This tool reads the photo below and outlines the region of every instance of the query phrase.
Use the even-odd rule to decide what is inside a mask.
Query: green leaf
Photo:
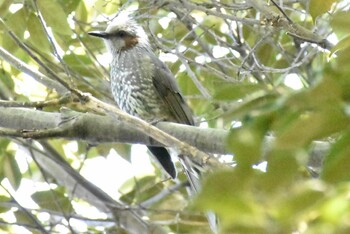
[[[229,226],[242,226],[249,227],[262,225],[264,217],[264,209],[254,195],[251,190],[253,186],[248,180],[252,177],[247,175],[246,170],[234,168],[236,169],[221,171],[211,174],[204,182],[203,187],[196,199],[194,206],[204,211],[210,210],[215,212],[220,218],[221,223],[224,228],[229,228]],[[224,232],[228,234],[232,232]]]
[[[19,39],[23,39],[24,37],[24,33],[27,28],[28,13],[26,9],[22,8],[13,14],[11,14],[8,18],[6,22],[7,26],[11,31],[15,33],[15,34]],[[6,33],[5,34],[1,36],[2,40],[2,46],[11,53],[15,53],[19,47],[18,46],[10,36]],[[0,29],[2,29],[4,25],[0,24]]]
[[[274,205],[274,209],[273,216],[277,221],[280,224],[287,226],[286,223],[291,223],[292,225],[299,222],[299,220],[303,220],[305,216],[314,215],[316,216],[320,214],[319,207],[325,196],[326,188],[323,184],[315,182],[311,183],[306,181],[304,182],[296,183],[288,188],[288,196],[279,196],[273,201]]]
[[[349,87],[349,80],[348,78],[350,74],[350,66],[348,66],[350,58],[350,47],[345,47],[340,50],[338,50],[336,54],[337,56],[334,61],[333,66],[333,68],[328,71],[329,75],[337,79],[341,78],[342,80],[341,82],[343,86],[344,92],[344,96],[350,97],[349,92],[347,92]]]
[[[259,60],[260,61],[265,65],[272,65],[270,64],[276,61],[276,59],[275,58],[270,55],[272,54],[274,54],[278,51],[275,51],[275,46],[274,48],[271,44],[267,44],[267,43],[258,47],[257,52],[257,56]]]
[[[349,28],[350,22],[350,12],[348,11],[339,11],[334,14],[331,17],[330,23],[333,30],[339,38],[342,38],[350,33],[350,26]]]
[[[285,186],[289,186],[296,178],[298,171],[299,164],[297,159],[301,157],[306,156],[302,151],[294,150],[289,150],[272,148],[270,152],[267,153],[266,157],[268,162],[266,173],[262,176],[261,181],[261,185],[264,190],[271,191],[275,191],[280,188]]]
[[[67,15],[71,13],[77,9],[81,2],[85,2],[83,1],[71,0],[57,0],[60,5],[61,5],[63,10],[64,10],[65,14]]]
[[[253,96],[251,95],[259,96],[264,93],[264,92],[267,87],[266,85],[261,83],[257,84],[236,84],[226,83],[227,82],[220,84],[213,85],[216,90],[214,94],[213,98],[217,100],[234,100],[241,99],[249,95],[251,97]]]
[[[55,0],[48,1],[46,0],[38,0],[37,3],[38,3],[38,7],[48,27],[51,27],[53,31],[59,34],[67,35],[71,35],[71,30],[67,21],[67,16],[66,14],[59,3]]]
[[[331,49],[331,52],[329,56],[330,57],[335,53],[340,50],[344,50],[350,48],[350,35],[348,35],[348,36],[344,38],[340,41]]]
[[[278,108],[279,108],[279,103],[276,101],[277,97],[276,93],[271,93],[255,92],[253,96],[251,97],[244,98],[242,103],[237,103],[237,106],[227,111],[223,116],[223,117],[229,121],[231,121],[236,118],[241,117],[247,116],[248,113],[255,116],[259,115],[265,112],[269,112],[273,111]]]
[[[124,194],[121,198],[121,200],[123,200],[129,203],[139,203],[145,200],[149,199],[153,196],[161,192],[164,187],[163,183],[157,183],[159,182],[157,178],[153,176],[147,176],[140,179],[131,178],[124,183],[120,189],[120,191]],[[129,199],[133,197],[132,201]]]
[[[69,213],[73,211],[73,206],[72,208],[71,202],[64,194],[60,189],[54,189],[56,190],[51,190],[35,192],[31,197],[41,208],[59,212]]]
[[[95,0],[94,3],[94,8],[96,12],[104,13],[108,15],[111,15],[116,13],[120,5],[120,1],[111,1],[99,0]]]
[[[19,223],[23,225],[23,226],[26,225],[34,227],[36,227],[37,224],[34,221],[28,214],[27,212],[20,210],[18,210],[14,212],[14,214],[16,218],[17,223]]]
[[[324,160],[324,164],[323,169],[321,174],[321,178],[326,181],[332,183],[344,181],[350,181],[350,172],[349,168],[350,162],[350,133],[347,132],[337,141],[333,144],[329,153]]]
[[[50,44],[41,24],[39,20],[35,14],[31,14],[29,17],[28,24],[28,30],[30,34],[30,36],[29,41],[38,49],[43,52],[48,53],[49,53],[50,49],[51,49]]]
[[[310,0],[309,5],[309,10],[312,17],[314,21],[315,21],[317,17],[325,13],[330,10],[331,6],[337,1],[335,0]]]
[[[11,202],[12,199],[3,195],[0,195],[0,213],[4,213],[10,210],[11,208],[11,207],[4,204],[7,202]]]
[[[85,76],[90,76],[90,77],[94,76],[93,71],[93,64],[90,57],[86,55],[70,54],[66,54],[68,55],[64,55],[63,59],[68,65],[69,63],[70,68],[82,75]]]
[[[270,118],[269,116],[261,116],[247,122],[243,122],[242,127],[236,128],[231,129],[229,134],[227,138],[227,146],[234,155],[236,161],[238,166],[250,167],[254,164],[259,162],[262,158],[262,143],[267,130],[269,126]]]
[[[130,162],[131,146],[130,144],[124,144],[114,143],[112,147],[118,154],[119,155],[124,158]],[[103,153],[102,149],[99,147],[102,145],[99,145],[98,150],[99,154],[102,155],[106,155],[107,157],[107,152],[104,154]],[[110,148],[109,146],[109,150],[110,152]],[[104,145],[106,145],[105,143]]]
[[[192,80],[187,74],[186,72],[182,72],[176,77],[177,79],[177,81],[181,90],[181,93],[184,95],[191,95],[200,94],[199,90],[198,89]]]
[[[341,108],[336,106],[333,108],[331,108],[320,111],[313,111],[308,113],[304,113],[300,115],[297,119],[286,128],[283,131],[279,132],[276,138],[276,147],[286,149],[296,148],[300,147],[304,147],[311,143],[312,140],[315,140],[330,136],[332,134],[343,129],[348,126],[349,120]]]
[[[6,0],[1,0],[0,3],[0,14],[2,18],[7,18],[7,14],[9,13],[9,8],[12,3],[12,1]]]
[[[184,24],[180,21],[176,21],[171,21],[168,27],[168,30],[164,30],[162,33],[163,37],[168,38],[172,38],[172,40],[175,38],[183,38],[186,34],[188,32],[187,29]],[[184,42],[189,38],[187,37],[185,41]]]
[[[336,194],[331,197],[326,201],[322,204],[320,206],[321,215],[320,218],[322,219],[323,223],[332,224],[336,227],[342,227],[349,214],[350,208],[350,204],[348,199],[349,189],[350,188],[345,188],[345,189],[340,187],[340,189],[337,189]],[[349,230],[346,231],[342,233],[348,233]],[[338,232],[335,231],[334,233],[341,233],[340,231]]]
[[[284,149],[293,149],[306,147],[312,140],[316,140],[324,137],[328,137],[332,134],[342,130],[348,125],[350,120],[345,113],[342,98],[342,88],[338,80],[331,77],[325,76],[321,81],[311,89],[306,90],[290,95],[282,105],[285,107],[279,114],[280,117],[275,121],[274,129],[276,136],[275,148]]]
[[[2,156],[3,158],[2,163],[4,176],[8,179],[12,186],[15,190],[18,189],[19,186],[22,178],[22,175],[20,171],[16,160],[13,154],[11,154],[7,152]]]
[[[2,69],[0,69],[0,86],[3,90],[1,91],[4,92],[5,87],[9,92],[14,90],[15,84],[15,83],[11,77],[11,75],[9,73]],[[1,146],[0,144],[0,148],[1,150]]]
[[[86,6],[84,1],[80,1],[80,2],[75,12],[75,17],[78,21],[83,22],[87,22],[88,20],[88,14]],[[74,1],[77,2],[79,1]]]
[[[6,151],[7,146],[10,144],[10,140],[5,138],[0,138],[0,155],[4,154]],[[1,76],[0,78],[1,80]]]
[[[201,25],[208,29],[209,29],[215,33],[215,35],[220,36],[222,36],[221,30],[221,26],[224,24],[224,20],[222,18],[214,16],[209,15],[205,17]],[[217,39],[210,34],[205,32],[201,27],[197,27],[199,28],[195,28],[195,33],[196,31],[197,36],[200,36],[204,38],[206,42],[216,45],[217,43]]]

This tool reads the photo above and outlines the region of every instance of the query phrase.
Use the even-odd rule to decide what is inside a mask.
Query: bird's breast
[[[130,114],[141,118],[147,121],[166,119],[167,115],[166,109],[153,84],[153,80],[154,66],[148,56],[142,53],[133,52],[129,50],[128,53],[122,54],[119,56],[117,60],[113,60],[111,67],[111,88],[114,98],[120,109]]]

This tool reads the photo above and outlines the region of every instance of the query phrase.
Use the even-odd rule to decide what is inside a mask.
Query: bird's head
[[[134,20],[125,15],[122,14],[112,20],[109,24],[105,31],[95,31],[89,32],[90,35],[98,37],[103,38],[109,51],[113,54],[133,48],[136,46],[141,47],[148,48],[149,46],[148,38],[145,32],[141,26],[137,24]]]

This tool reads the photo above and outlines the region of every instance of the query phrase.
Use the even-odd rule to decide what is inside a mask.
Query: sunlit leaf
[[[264,190],[271,191],[275,191],[286,186],[287,187],[295,180],[298,173],[299,165],[298,160],[303,159],[308,156],[301,150],[288,150],[272,148],[266,155],[267,165],[266,173],[261,177],[261,185]]]
[[[72,14],[72,11],[76,10],[82,1],[70,0],[57,0],[57,1],[62,7],[62,8],[66,15],[70,14],[71,12]]]
[[[45,22],[49,28],[50,26],[54,32],[65,35],[69,35],[71,34],[71,30],[68,24],[67,19],[67,15],[64,11],[61,6],[57,1],[57,0],[48,1],[44,0],[39,0],[37,1],[39,9],[44,18]]]
[[[30,34],[29,42],[32,44],[38,49],[43,52],[48,53],[51,48],[46,34],[44,33],[43,28],[38,18],[33,14],[32,13],[29,17],[28,24],[28,30]]]
[[[15,85],[14,81],[13,80],[10,76],[11,75],[3,70],[0,70],[0,85],[2,88],[2,92],[6,93],[10,93],[13,92]],[[1,150],[1,145],[0,148]]]
[[[297,223],[298,219],[302,219],[304,215],[307,216],[313,214],[317,215],[316,211],[319,205],[322,201],[324,199],[325,195],[324,191],[326,188],[320,184],[316,183],[300,183],[299,186],[296,185],[291,188],[289,192],[292,196],[283,197],[282,196],[280,200],[276,201],[276,214],[274,211],[274,217],[278,220],[282,222],[289,220]]]
[[[348,11],[339,11],[334,14],[333,13],[330,21],[332,28],[338,37],[338,38],[342,39],[342,38],[350,33],[349,23],[350,17],[350,12]]]
[[[350,133],[345,133],[342,137],[333,144],[329,153],[326,157],[324,163],[324,167],[321,176],[325,181],[333,182],[350,181],[350,169],[349,171],[350,159],[349,155],[350,153]]]
[[[269,122],[270,120],[269,116],[263,116],[253,120],[249,120],[244,123],[242,127],[236,128],[231,129],[227,139],[227,146],[233,154],[237,162],[238,166],[250,167],[254,164],[259,162],[262,158],[262,146],[265,134],[269,126]]]
[[[71,204],[71,201],[66,197],[62,191],[55,189],[57,190],[38,191],[31,195],[32,199],[42,208],[53,211],[62,212],[68,213],[73,212],[73,208]]]
[[[94,2],[94,7],[97,12],[103,12],[108,15],[112,15],[116,13],[120,5],[119,6],[120,2],[118,1],[113,1],[107,2],[104,0],[97,0],[95,1]]]
[[[219,84],[214,88],[216,88],[216,92],[213,97],[217,100],[235,100],[243,98],[249,95],[252,97],[252,95],[259,95],[262,94],[267,87],[265,84],[239,84],[221,83],[223,84]],[[254,94],[254,92],[258,93]]]
[[[22,175],[20,171],[16,160],[13,154],[8,153],[4,153],[6,154],[2,155],[3,159],[2,164],[4,176],[7,178],[15,190],[18,189],[19,186],[22,178]]]
[[[70,54],[63,56],[63,60],[68,64],[70,64],[72,69],[82,75],[87,76],[93,76],[92,72],[91,74],[92,68],[92,62],[90,57],[85,55]]]
[[[138,203],[148,199],[150,199],[161,191],[163,187],[163,184],[158,182],[157,179],[153,176],[146,176],[148,177],[139,178],[141,179],[132,178],[127,181],[121,186],[120,190],[124,195],[120,199],[125,200],[129,203]],[[133,197],[131,201],[130,198]]]
[[[224,113],[223,117],[230,120],[240,117],[241,118],[247,115],[258,115],[266,112],[270,112],[280,107],[278,102],[276,102],[277,97],[275,93],[267,93],[260,91],[262,92],[257,92],[251,97],[246,98],[242,103],[238,103],[232,108],[231,108]]]
[[[6,22],[7,27],[20,39],[24,39],[24,33],[27,28],[28,12],[24,7],[13,14],[11,14]],[[18,46],[12,38],[6,33],[4,33],[2,37],[2,47],[3,47],[10,52],[14,53],[18,48]],[[0,29],[2,29],[4,25],[0,24]]]
[[[86,4],[85,5],[84,1],[80,1],[76,11],[75,18],[76,16],[76,19],[82,22],[87,22],[88,20],[88,16],[89,16],[87,11]],[[78,2],[76,1],[75,1],[73,2]]]
[[[336,226],[343,226],[348,214],[349,214],[350,208],[350,204],[349,204],[347,195],[348,193],[348,189],[347,187],[347,191],[338,191],[338,194],[330,198],[320,206],[320,209],[321,213],[320,213],[322,221],[326,223],[332,224]]]
[[[11,209],[12,208],[8,205],[6,205],[7,201],[9,203],[11,202],[11,198],[8,197],[3,195],[0,195],[0,213],[4,213]]]
[[[341,50],[346,49],[350,47],[350,35],[346,37],[345,38],[338,42],[338,44],[331,49],[331,53],[330,56],[334,53],[335,53],[339,50]]]
[[[274,53],[274,47],[272,45],[268,44],[264,44],[259,47],[258,46],[257,52],[257,56],[262,63],[262,64],[267,65],[269,65],[272,64],[270,63],[275,61],[275,58],[271,57],[271,53]]]
[[[0,2],[0,14],[2,17],[6,17],[9,12],[9,8],[12,3],[12,1],[3,0],[1,1]]]
[[[222,224],[224,228],[228,228],[232,225],[238,227],[242,226],[247,227],[258,227],[264,223],[264,211],[258,200],[254,197],[254,193],[251,193],[250,188],[251,184],[249,182],[251,173],[246,174],[244,169],[233,169],[233,170],[217,172],[208,177],[204,184],[201,192],[195,201],[195,205],[203,210],[210,210],[216,212],[221,219]]]
[[[187,73],[183,72],[177,76],[177,81],[183,94],[183,95],[187,95],[191,94],[192,95],[196,94],[200,94],[199,90],[198,89],[192,80],[188,75]]]
[[[310,0],[309,3],[309,7],[310,13],[313,18],[314,22],[317,17],[330,10],[331,6],[337,1],[335,0],[322,0],[322,2],[321,2],[318,0]]]
[[[36,227],[37,223],[36,225],[35,220],[34,221],[32,217],[31,219],[30,213],[26,212],[22,210],[18,210],[14,212],[14,215],[18,224],[19,222],[22,225],[26,225],[34,227]]]

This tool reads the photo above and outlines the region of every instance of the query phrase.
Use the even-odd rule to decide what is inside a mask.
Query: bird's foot
[[[158,118],[160,119],[155,119],[149,122],[151,125],[156,125],[158,123],[167,120],[164,118]]]

